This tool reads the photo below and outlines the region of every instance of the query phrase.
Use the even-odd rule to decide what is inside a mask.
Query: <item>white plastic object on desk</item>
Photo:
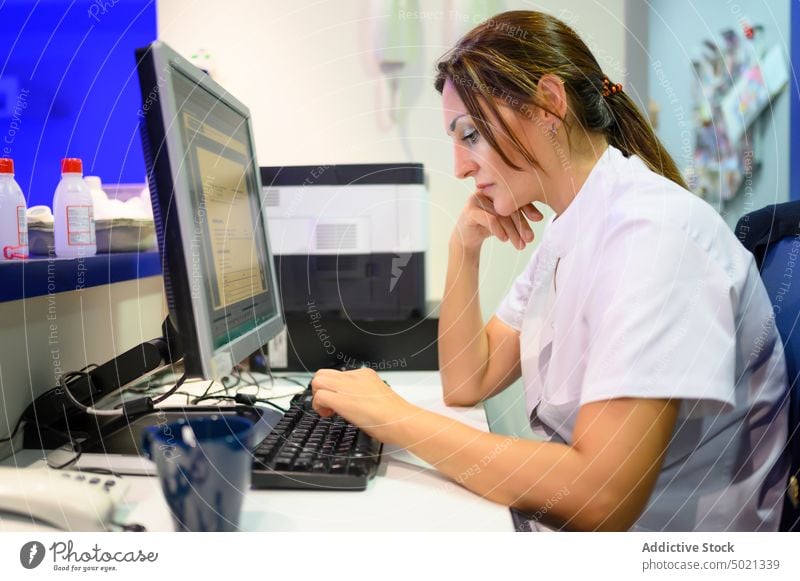
[[[114,515],[128,488],[127,481],[111,476],[71,471],[59,471],[46,468],[27,468],[1,467],[0,472],[0,513],[5,517],[9,514],[18,518],[34,521],[66,531],[99,531],[112,530]]]
[[[0,158],[0,261],[27,258],[29,252],[28,243],[28,235],[26,211],[26,202],[20,187],[14,178],[14,171],[13,160],[6,158]]]
[[[70,258],[94,256],[96,252],[96,240],[94,214],[94,205],[92,195],[82,175],[82,161],[77,158],[64,158],[62,162],[62,177],[55,192],[53,203],[55,247],[57,257]]]

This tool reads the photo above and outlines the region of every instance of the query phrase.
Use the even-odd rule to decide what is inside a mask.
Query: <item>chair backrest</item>
[[[789,382],[790,410],[789,435],[788,445],[791,456],[791,464],[789,488],[784,506],[781,530],[800,531],[800,506],[794,502],[798,499],[798,480],[800,473],[800,382],[798,376],[800,372],[800,236],[787,236],[773,242],[768,246],[761,268],[761,275],[774,309],[776,326],[784,344]]]

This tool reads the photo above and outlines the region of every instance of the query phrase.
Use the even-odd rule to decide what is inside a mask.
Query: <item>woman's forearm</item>
[[[581,406],[576,418],[570,444],[536,441],[483,432],[446,417],[422,409],[402,400],[392,406],[392,411],[379,427],[381,440],[403,447],[429,463],[461,485],[486,498],[521,510],[548,524],[574,530],[627,530],[635,523],[645,509],[654,489],[676,425],[681,400],[645,398],[616,398],[591,402]]]
[[[456,241],[451,241],[450,245],[445,289],[440,311],[438,337],[439,366],[441,375],[445,402],[452,405],[472,405],[481,399],[481,387],[488,363],[488,340],[481,313],[479,298],[479,270],[480,248],[472,250],[466,249]]]
[[[457,483],[485,498],[538,516],[542,522],[559,527],[565,524],[568,529],[593,530],[606,518],[606,507],[587,471],[587,460],[576,450],[563,444],[518,439],[514,437],[480,431],[454,420],[413,406],[402,420],[393,423],[389,432],[381,436],[385,441],[407,449],[436,468]]]

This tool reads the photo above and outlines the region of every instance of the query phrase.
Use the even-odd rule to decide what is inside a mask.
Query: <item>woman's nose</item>
[[[465,147],[458,145],[455,146],[454,161],[455,174],[458,179],[463,179],[475,174],[478,168],[477,164],[472,156],[471,152]]]

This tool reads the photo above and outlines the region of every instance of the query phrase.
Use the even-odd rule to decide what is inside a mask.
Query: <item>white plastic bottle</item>
[[[26,202],[20,187],[14,178],[14,171],[13,160],[6,158],[0,158],[0,261],[27,258],[28,254],[28,236],[26,210]]]
[[[77,158],[64,158],[62,162],[62,177],[56,189],[53,201],[55,252],[58,257],[67,258],[94,256],[96,252],[96,243],[93,199],[90,191],[82,176],[82,160]]]

